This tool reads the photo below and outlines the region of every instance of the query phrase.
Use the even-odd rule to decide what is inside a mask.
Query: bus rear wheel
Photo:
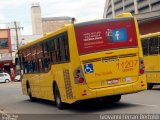
[[[108,96],[104,98],[105,102],[111,103],[118,102],[121,100],[121,95],[116,95],[112,96]]]
[[[27,92],[30,100],[31,102],[35,102],[36,100],[36,98],[32,96],[31,89],[29,85],[27,88]]]
[[[116,95],[114,96],[113,96],[112,100],[113,98],[113,102],[119,102],[121,99],[121,95]]]
[[[62,103],[60,93],[57,85],[55,85],[54,88],[54,96],[57,108],[61,109],[61,111],[64,107],[64,104]]]
[[[151,83],[147,83],[147,89],[149,90],[153,88],[153,84]]]

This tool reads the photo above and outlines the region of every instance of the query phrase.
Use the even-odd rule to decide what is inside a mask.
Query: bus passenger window
[[[31,66],[32,64],[33,72],[39,72],[37,70],[38,66],[37,65],[37,61],[35,60],[33,60]]]
[[[24,66],[23,70],[24,68],[24,73],[27,73],[28,68],[27,70],[28,66],[28,62],[24,62],[23,64]]]
[[[60,46],[60,39],[58,38],[56,39],[55,40],[55,44],[56,56],[56,62],[60,62],[61,61],[61,57],[60,53],[61,55]]]
[[[67,33],[65,33],[64,37],[63,35],[64,43],[64,47],[65,57],[65,61],[69,61],[69,49],[68,40]]]
[[[51,62],[50,63],[50,58],[45,58],[44,61],[44,71],[47,72],[50,64]]]
[[[33,71],[33,62],[31,60],[28,64],[28,70],[29,72],[27,73],[32,73]]]
[[[142,41],[142,45],[143,53],[144,55],[148,55],[149,50],[148,46],[149,48],[148,43],[148,39],[142,39],[144,40],[140,40]]]
[[[52,63],[56,63],[56,53],[57,52],[53,51],[51,53],[51,59]]]
[[[149,43],[149,54],[151,55],[158,54],[159,50],[158,39],[157,37],[152,37],[154,38],[150,38]]]
[[[52,63],[56,63],[56,57],[55,44],[55,39],[53,38],[49,40],[49,48],[50,58]]]

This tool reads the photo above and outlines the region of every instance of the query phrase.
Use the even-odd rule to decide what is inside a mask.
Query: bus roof
[[[85,26],[93,24],[102,23],[107,22],[105,21],[110,22],[117,21],[117,19],[120,20],[124,20],[125,19],[126,20],[132,18],[133,18],[132,14],[127,12],[128,13],[123,13],[118,15],[114,18],[105,18],[94,20],[84,22],[75,24],[75,27]]]
[[[27,48],[32,45],[34,45],[45,40],[46,39],[51,37],[55,35],[57,35],[63,31],[65,31],[68,27],[69,26],[73,25],[71,24],[66,24],[68,25],[64,25],[63,27],[56,31],[45,34],[44,36],[33,41],[29,43],[28,43],[25,45],[19,47],[18,50],[21,50]]]
[[[141,35],[142,40],[144,38],[148,38],[156,36],[160,36],[160,32],[155,32],[157,33],[150,33],[145,35]]]
[[[97,20],[84,22],[75,24],[75,27],[88,26],[89,25],[101,23],[109,22],[113,22],[119,20],[120,21],[124,20],[128,20],[132,18],[134,17],[132,17],[118,18],[119,17],[115,18],[108,18],[110,19],[106,18],[100,19]]]

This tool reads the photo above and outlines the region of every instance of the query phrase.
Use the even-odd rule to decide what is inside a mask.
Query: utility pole
[[[17,51],[19,46],[19,41],[18,30],[23,29],[23,27],[17,27],[17,23],[18,22],[14,21],[14,28],[9,28],[11,29],[15,29],[16,35],[16,43]]]
[[[18,39],[19,39],[17,30],[18,28],[17,29],[17,25],[16,21],[14,22],[16,35],[16,41],[17,49],[18,51],[19,41]]]
[[[14,29],[16,33],[16,45],[17,51],[19,46],[19,41],[18,30],[23,29],[23,27],[17,27],[17,23],[18,22],[14,21],[14,28],[10,28],[10,29]],[[20,66],[19,65],[20,71],[19,70],[20,74],[21,76],[21,67],[20,63],[19,52],[18,53],[18,60],[17,61]]]

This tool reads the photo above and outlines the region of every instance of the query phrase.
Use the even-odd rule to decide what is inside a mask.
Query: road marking
[[[143,104],[139,103],[131,103],[129,104],[140,105],[150,107],[160,107],[160,106],[156,105]]]

